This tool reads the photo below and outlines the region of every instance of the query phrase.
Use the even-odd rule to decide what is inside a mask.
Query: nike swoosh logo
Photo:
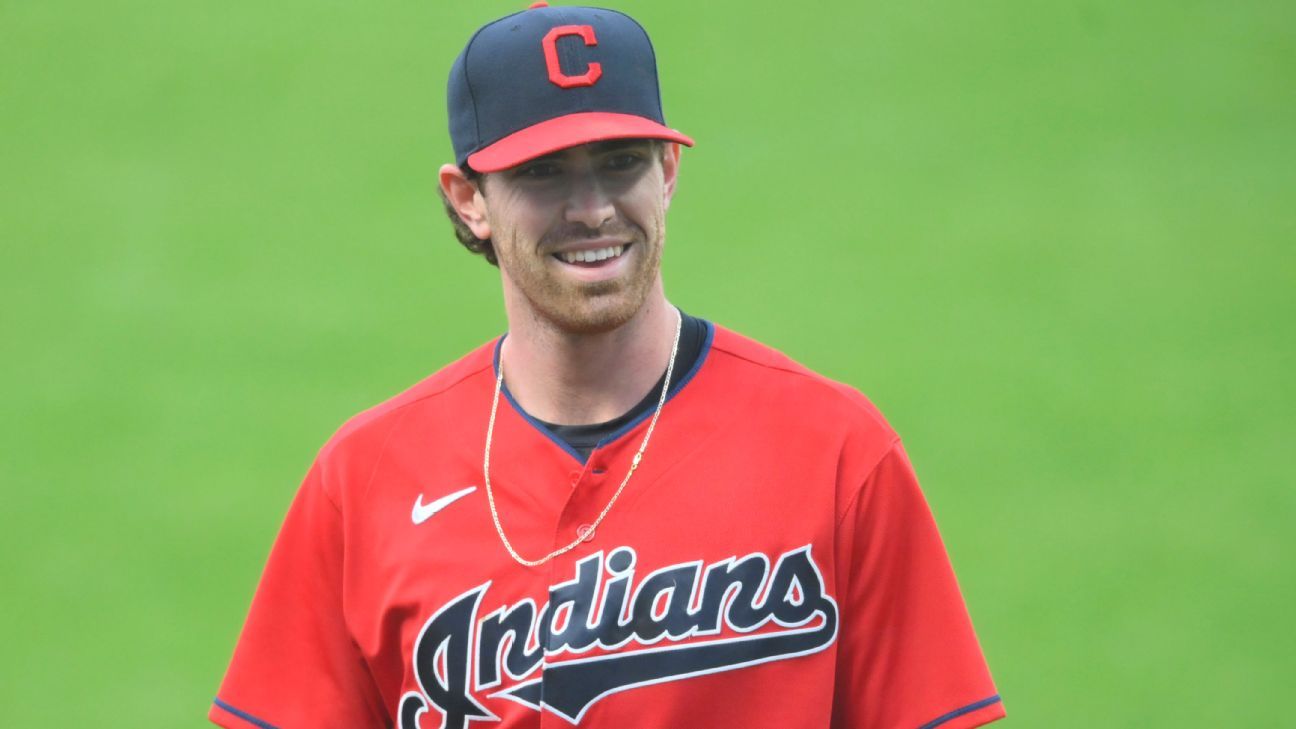
[[[457,500],[475,491],[477,487],[471,486],[440,498],[423,505],[421,492],[418,496],[411,512],[411,518],[414,525],[419,525]]]

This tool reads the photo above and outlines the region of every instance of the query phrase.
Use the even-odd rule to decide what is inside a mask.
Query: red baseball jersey
[[[492,445],[490,478],[503,528],[523,556],[539,557],[585,534],[579,547],[536,568],[519,566],[501,545],[484,490],[483,453],[499,344],[485,345],[404,393],[350,420],[322,449],[284,520],[210,719],[223,727],[455,729],[589,726],[621,729],[662,727],[956,729],[980,726],[1004,715],[933,519],[896,434],[863,396],[731,331],[711,326],[701,357],[672,390],[643,459],[619,500],[595,532],[588,529],[621,483],[647,428],[646,416],[602,443],[585,462],[507,399],[500,402]]]

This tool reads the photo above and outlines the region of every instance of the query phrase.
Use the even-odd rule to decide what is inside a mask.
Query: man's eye
[[[551,178],[561,173],[560,166],[552,162],[537,162],[525,166],[518,170],[517,176],[530,179],[546,179]]]
[[[637,153],[626,152],[615,154],[609,157],[605,164],[608,169],[619,171],[635,169],[644,161],[644,157]]]

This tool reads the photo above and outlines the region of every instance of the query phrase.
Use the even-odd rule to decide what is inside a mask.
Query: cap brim
[[[615,139],[642,138],[663,139],[693,147],[693,141],[690,137],[647,118],[625,114],[602,112],[581,112],[548,120],[516,132],[468,156],[467,163],[475,170],[483,173],[496,172],[562,149],[589,143]]]

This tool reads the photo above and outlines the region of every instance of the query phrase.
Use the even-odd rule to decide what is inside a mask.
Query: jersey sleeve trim
[[[975,723],[958,723],[958,727],[973,727],[988,723],[1004,716],[1000,695],[995,695],[960,708],[945,714],[927,723],[921,725],[918,729],[933,729],[945,725],[954,720],[990,706],[998,705],[996,711],[990,712]],[[951,726],[946,729],[953,729]]]
[[[271,724],[237,708],[223,701],[218,697],[213,699],[214,708],[239,719],[259,729],[279,729],[275,725]],[[215,716],[211,716],[212,721],[219,724]]]

